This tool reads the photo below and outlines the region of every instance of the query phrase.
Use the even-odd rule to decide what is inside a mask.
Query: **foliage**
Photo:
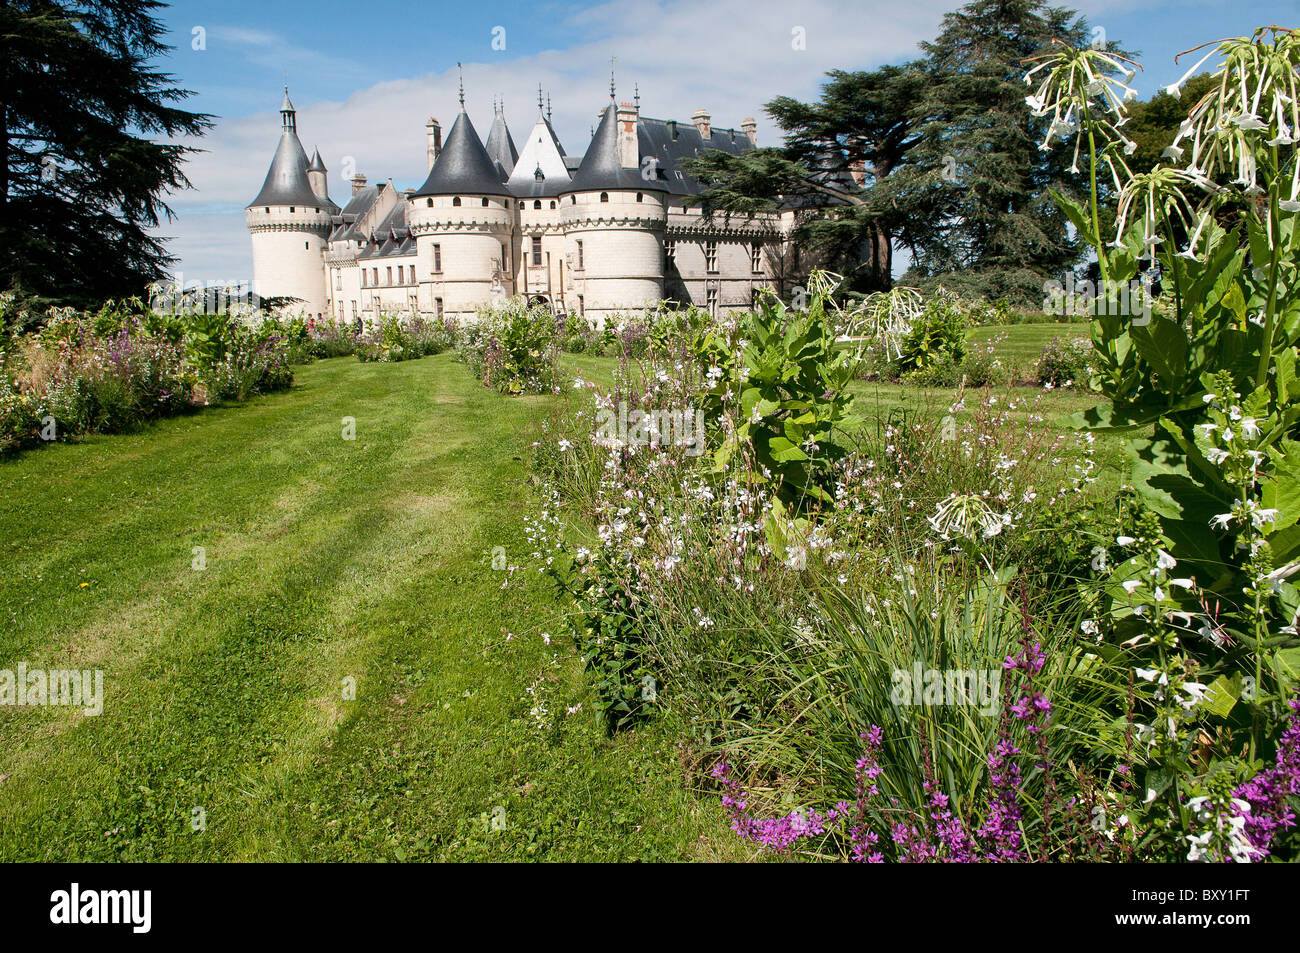
[[[505,394],[544,393],[555,389],[557,378],[556,362],[559,350],[556,317],[543,305],[530,306],[520,297],[501,305],[480,309],[476,322],[464,329],[459,348],[462,360],[483,384]]]
[[[791,311],[771,293],[760,298],[758,309],[747,314],[735,329],[708,329],[699,335],[695,349],[709,385],[702,396],[705,420],[717,426],[711,440],[715,470],[722,471],[737,465],[745,465],[772,482],[782,503],[798,513],[811,504],[828,500],[832,465],[848,452],[841,430],[854,424],[849,412],[852,396],[846,388],[856,370],[853,357],[836,347],[828,294],[815,293],[806,312]]]
[[[211,117],[177,108],[191,94],[174,86],[172,77],[149,66],[166,51],[164,24],[153,14],[159,4],[138,0],[109,3],[19,0],[0,5],[0,62],[5,66],[3,151],[0,155],[0,248],[0,290],[15,289],[61,303],[89,307],[105,298],[130,294],[162,276],[174,259],[152,230],[171,213],[163,200],[164,192],[188,187],[182,164],[196,148],[176,143],[185,136],[200,136],[211,124]]]
[[[361,362],[394,362],[419,358],[440,353],[456,345],[458,330],[453,320],[430,321],[418,315],[404,319],[394,315],[384,315],[357,338],[355,352]]]
[[[1095,362],[1091,341],[1075,338],[1064,338],[1054,337],[1044,348],[1037,362],[1035,371],[1038,382],[1042,385],[1087,387]]]
[[[933,297],[927,302],[921,313],[914,318],[909,329],[899,340],[899,366],[904,371],[928,369],[943,363],[961,365],[966,353],[967,318],[954,296],[941,294]]]

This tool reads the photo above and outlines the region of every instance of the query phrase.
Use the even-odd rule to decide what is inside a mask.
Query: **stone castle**
[[[713,311],[749,307],[760,288],[769,287],[786,251],[792,213],[710,219],[684,201],[703,189],[680,163],[711,148],[739,154],[756,146],[756,121],[744,119],[739,130],[714,128],[707,110],[696,111],[690,124],[642,117],[638,103],[616,103],[612,81],[610,98],[583,156],[567,156],[538,97],[538,116],[520,151],[496,105],[485,145],[465,111],[464,100],[444,144],[439,122],[427,122],[428,176],[420,188],[398,192],[390,180],[370,186],[360,173],[351,178],[351,196],[342,209],[329,198],[327,170],[317,149],[309,160],[297,134],[295,110],[285,89],[280,142],[259,194],[246,208],[258,294],[297,299],[289,310],[351,323],[373,321],[383,313],[465,318],[491,302],[515,296],[601,324],[615,313],[636,311],[666,300],[697,305]]]

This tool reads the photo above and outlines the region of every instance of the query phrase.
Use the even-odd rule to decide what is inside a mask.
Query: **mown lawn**
[[[66,707],[0,707],[0,860],[703,859],[750,856],[727,829],[715,795],[697,796],[682,787],[671,711],[647,728],[609,740],[599,726],[578,662],[563,636],[549,587],[529,570],[493,571],[492,547],[502,546],[510,564],[528,564],[522,521],[531,504],[522,453],[546,398],[509,400],[484,390],[447,355],[395,365],[361,364],[347,357],[300,368],[292,391],[157,424],[135,434],[46,447],[0,464],[0,667],[103,669],[105,710],[97,718]],[[343,417],[355,417],[355,441],[342,439]],[[193,569],[194,547],[203,547],[207,568]]]

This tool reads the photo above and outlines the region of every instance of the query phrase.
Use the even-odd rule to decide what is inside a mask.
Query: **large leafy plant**
[[[1132,176],[1123,158],[1135,148],[1122,132],[1133,64],[1105,51],[1058,49],[1042,56],[1025,79],[1044,74],[1030,107],[1054,116],[1048,138],[1074,139],[1076,160],[1085,142],[1092,172],[1086,205],[1056,194],[1057,203],[1096,252],[1104,289],[1089,328],[1097,361],[1093,385],[1109,402],[1077,417],[1079,426],[1125,433],[1133,463],[1133,481],[1147,513],[1118,543],[1121,550],[1104,597],[1119,645],[1144,657],[1130,703],[1144,717],[1148,799],[1171,806],[1169,825],[1192,840],[1196,819],[1187,805],[1223,795],[1224,776],[1249,777],[1277,735],[1283,700],[1294,692],[1300,661],[1295,629],[1300,597],[1290,579],[1300,568],[1300,383],[1296,379],[1300,329],[1299,158],[1300,39],[1290,30],[1272,27],[1216,44],[1170,91],[1216,54],[1222,57],[1209,92],[1194,105],[1160,167]],[[1119,201],[1115,241],[1102,236],[1098,171],[1108,171]],[[1159,301],[1133,308],[1133,284],[1150,264],[1158,265],[1164,290]]]
[[[706,377],[703,399],[706,420],[712,432],[715,470],[721,471],[741,465],[771,484],[782,507],[796,513],[832,499],[833,465],[850,451],[843,433],[856,422],[849,412],[853,397],[849,390],[857,359],[837,345],[830,290],[811,281],[814,289],[807,311],[788,309],[773,293],[761,296],[758,308],[745,315],[736,329],[710,328],[696,336],[696,353]]]

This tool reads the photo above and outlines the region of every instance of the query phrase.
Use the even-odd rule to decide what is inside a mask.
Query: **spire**
[[[261,189],[249,207],[264,206],[278,206],[318,208],[334,213],[338,209],[325,194],[319,194],[313,187],[308,173],[320,172],[323,176],[325,169],[318,152],[309,160],[296,132],[295,111],[286,87],[281,109],[282,119],[282,132],[280,141]]]
[[[282,118],[282,129],[286,131],[296,132],[296,111],[290,99],[287,84],[284,86],[284,97],[280,110]]]
[[[620,135],[617,103],[611,103],[605,110],[581,163],[573,175],[571,187],[565,191],[642,190],[667,191],[666,184],[653,179],[647,180],[641,176],[639,165],[625,165],[620,147]]]
[[[508,179],[518,160],[519,154],[505,120],[503,102],[494,118],[485,146],[487,154],[497,168],[499,177],[502,182]]]

